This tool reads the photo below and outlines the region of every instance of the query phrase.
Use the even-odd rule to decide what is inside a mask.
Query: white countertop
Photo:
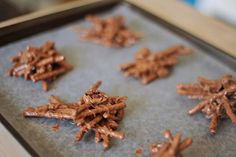
[[[0,152],[0,157],[30,157],[30,155],[21,145],[3,125],[4,124],[0,123]]]

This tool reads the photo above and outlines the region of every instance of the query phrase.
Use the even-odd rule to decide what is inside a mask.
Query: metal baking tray
[[[217,49],[183,31],[169,24],[165,20],[152,16],[148,13],[126,2],[110,1],[105,1],[98,4],[88,5],[85,7],[65,11],[63,15],[60,13],[29,21],[17,27],[7,28],[10,30],[4,30],[0,36],[5,38],[1,38],[0,59],[0,117],[1,121],[33,156],[39,156],[62,157],[69,156],[92,157],[133,157],[136,147],[144,147],[144,156],[149,156],[148,150],[149,144],[163,140],[162,133],[166,128],[171,129],[174,133],[181,132],[184,137],[192,137],[194,142],[191,147],[184,152],[184,156],[188,157],[219,157],[223,156],[232,157],[236,156],[235,146],[236,142],[236,127],[232,124],[230,120],[221,121],[217,134],[213,136],[209,134],[208,127],[209,121],[201,114],[197,114],[193,116],[188,116],[187,111],[198,102],[186,99],[188,98],[176,94],[176,84],[184,82],[194,82],[199,75],[214,79],[219,77],[226,73],[231,74],[236,78],[236,59],[229,56]],[[58,120],[48,119],[39,119],[35,118],[27,119],[22,116],[22,112],[26,107],[39,105],[47,102],[48,97],[53,94],[59,96],[68,102],[72,102],[78,100],[90,85],[97,80],[102,80],[103,82],[101,89],[111,95],[115,95],[128,96],[126,115],[120,126],[120,130],[125,131],[126,135],[125,140],[118,140],[112,139],[110,150],[103,151],[102,144],[94,144],[93,134],[86,135],[83,140],[79,143],[75,141],[75,133],[80,129],[72,124],[66,121],[59,122],[61,126],[59,132],[54,132],[51,128],[53,124],[58,123]],[[51,88],[49,92],[42,92],[40,84],[33,84],[32,82],[17,78],[8,77],[4,75],[6,71],[11,65],[8,59],[19,51],[23,49],[28,45],[34,45],[39,46],[47,40],[52,40],[56,42],[56,47],[67,59],[70,63],[74,65],[74,69],[56,80],[51,84]],[[174,67],[169,77],[157,80],[147,85],[143,85],[138,81],[132,78],[126,78],[118,69],[119,65],[131,61],[135,53],[142,47],[147,47],[154,51],[161,50],[175,44],[183,44],[193,49],[193,54],[179,58],[181,62]],[[138,32],[143,32],[144,36],[138,43],[131,47],[127,48],[106,48],[102,46],[87,42],[80,41],[78,35],[71,29],[77,25],[85,27],[89,24],[83,19],[84,15],[95,13],[102,17],[117,15],[123,15],[129,28]],[[11,29],[15,34],[9,33]]]

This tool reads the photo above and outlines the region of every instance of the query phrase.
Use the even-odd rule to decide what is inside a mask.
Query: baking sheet
[[[191,117],[187,115],[187,111],[198,102],[189,100],[185,97],[176,94],[176,84],[183,82],[191,82],[196,81],[196,77],[200,75],[213,79],[218,78],[224,74],[228,73],[236,77],[236,72],[222,62],[208,54],[212,53],[198,47],[189,41],[178,36],[163,27],[125,4],[121,4],[99,16],[103,17],[113,15],[123,15],[126,19],[127,24],[132,30],[143,32],[144,38],[135,45],[129,48],[118,49],[112,48],[106,48],[95,44],[80,41],[78,35],[70,29],[77,24],[85,27],[89,24],[83,20],[18,41],[4,46],[0,48],[0,112],[19,133],[32,147],[40,156],[61,157],[69,156],[92,157],[133,157],[136,147],[144,147],[144,157],[149,156],[148,151],[149,144],[163,140],[162,132],[166,129],[171,129],[174,133],[181,132],[184,137],[192,137],[194,142],[191,147],[184,152],[184,156],[199,157],[219,157],[223,156],[232,157],[236,156],[235,146],[236,142],[236,128],[229,119],[221,122],[217,133],[214,137],[209,134],[208,127],[209,121],[205,119],[202,114],[197,114]],[[35,106],[47,102],[47,98],[52,94],[62,97],[65,101],[72,102],[78,100],[91,84],[98,80],[104,81],[100,89],[111,95],[128,96],[126,115],[120,126],[120,130],[125,131],[127,137],[123,140],[112,139],[110,149],[106,151],[103,150],[102,143],[94,144],[94,137],[92,133],[87,134],[80,143],[75,141],[75,133],[80,129],[67,121],[60,122],[60,128],[58,132],[54,132],[51,128],[53,124],[59,123],[59,121],[50,119],[27,119],[22,116],[22,111],[29,106]],[[43,92],[41,88],[41,84],[33,84],[32,82],[21,79],[4,76],[5,72],[11,65],[8,59],[19,51],[23,49],[28,45],[34,45],[39,46],[47,40],[52,40],[56,42],[57,49],[64,55],[70,63],[74,65],[74,69],[56,80],[51,84],[49,92]],[[119,65],[131,61],[135,53],[142,47],[147,47],[154,51],[161,50],[177,43],[183,44],[193,49],[193,53],[188,56],[181,57],[178,65],[174,67],[170,76],[166,78],[157,80],[145,86],[135,79],[124,77],[118,69]]]

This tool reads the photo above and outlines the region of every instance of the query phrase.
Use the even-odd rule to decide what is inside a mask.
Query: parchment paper
[[[163,140],[162,132],[166,129],[171,129],[174,133],[181,132],[184,137],[192,137],[194,142],[192,146],[184,152],[184,156],[189,157],[236,157],[235,147],[236,143],[236,127],[228,120],[223,121],[219,124],[219,128],[215,136],[210,135],[208,129],[209,122],[201,113],[190,117],[186,112],[198,102],[189,100],[185,97],[176,94],[176,84],[196,81],[196,77],[200,75],[205,76],[209,78],[216,79],[227,73],[231,74],[235,77],[236,73],[223,63],[209,55],[205,51],[195,46],[188,41],[178,36],[142,15],[142,14],[122,4],[99,16],[122,15],[126,18],[126,23],[131,29],[139,32],[143,32],[144,36],[142,40],[132,47],[120,49],[108,48],[91,43],[80,41],[78,35],[72,31],[71,27],[79,24],[85,28],[89,24],[83,20],[18,41],[7,45],[0,48],[0,112],[41,156],[56,157],[133,157],[136,147],[144,147],[144,156],[149,156],[148,151],[149,144]],[[35,106],[47,102],[47,98],[52,94],[62,97],[65,101],[72,102],[77,101],[93,82],[97,80],[102,80],[103,82],[101,89],[110,95],[117,95],[128,96],[126,115],[120,126],[120,130],[124,130],[127,137],[123,140],[112,139],[110,150],[104,151],[102,143],[94,144],[94,136],[91,132],[85,136],[83,140],[79,143],[75,141],[75,133],[80,129],[67,121],[60,122],[56,120],[42,119],[27,119],[22,116],[22,111],[29,106]],[[50,86],[50,92],[43,92],[40,83],[34,84],[30,81],[26,81],[22,79],[4,76],[4,74],[11,65],[8,59],[19,51],[24,49],[28,45],[39,46],[48,40],[52,40],[56,42],[56,46],[69,62],[74,65],[74,69],[56,80]],[[166,78],[157,80],[145,86],[138,81],[132,78],[125,78],[118,69],[119,65],[131,61],[135,53],[142,47],[147,47],[154,51],[161,50],[179,42],[193,49],[193,53],[189,56],[181,57],[179,64],[173,68],[171,75]],[[52,131],[51,126],[56,123],[60,123],[60,128],[58,132]]]

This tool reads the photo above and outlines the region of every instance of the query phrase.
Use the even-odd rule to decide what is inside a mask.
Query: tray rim
[[[211,46],[233,57],[236,57],[236,30],[233,26],[229,25],[211,17],[201,14],[200,12],[185,4],[180,1],[172,0],[164,0],[166,1],[158,0],[125,0],[139,8],[141,8],[147,12],[164,20],[170,24],[180,29],[181,30],[186,32],[192,36],[194,36],[198,39]],[[197,28],[194,26],[197,25]]]
[[[78,0],[76,1],[69,2],[67,3],[61,4],[47,8],[40,10],[27,14],[23,15],[7,20],[0,22],[0,29],[9,27],[10,26],[16,25],[22,23],[35,19],[46,16],[60,12],[68,10],[82,6],[88,5],[93,3],[100,2],[105,1],[103,0]],[[107,1],[109,0],[105,0]],[[115,0],[111,0],[113,1]]]
[[[44,9],[46,10],[41,10],[25,15],[20,16],[3,22],[0,22],[0,46],[2,46],[19,39],[21,39],[46,30],[49,29],[54,28],[80,18],[82,17],[78,17],[72,16],[79,13],[81,14],[85,12],[90,9],[90,10],[93,9],[97,11],[97,9],[105,6],[111,5],[111,6],[119,2],[121,2],[124,0],[77,0],[79,1],[75,1]],[[30,29],[30,28],[34,28],[35,29]]]
[[[231,61],[235,61],[236,53],[233,56],[226,52],[206,42],[200,38],[194,36],[183,30],[175,25],[172,24],[167,20],[154,14],[136,4],[136,1],[130,0],[78,0],[80,1],[71,2],[65,7],[61,6],[57,6],[54,8],[49,8],[47,11],[46,9],[38,12],[33,13],[30,15],[25,15],[0,23],[0,37],[2,36],[1,31],[4,30],[7,36],[10,30],[15,26],[27,23],[31,23],[31,20],[35,20],[39,19],[43,17],[48,17],[52,15],[66,11],[70,11],[72,9],[77,9],[81,7],[92,5],[94,7],[95,4],[97,8],[111,4],[115,4],[115,5],[123,3],[123,2],[128,4],[136,9],[138,9],[152,18],[159,20],[156,22],[164,25],[169,29],[174,32],[178,34],[180,34],[187,38],[190,38],[194,43],[199,44],[198,46],[202,48],[202,45],[208,49],[212,50],[217,51],[216,54],[220,57],[225,57]],[[0,121],[5,127],[13,136],[25,149],[30,155],[38,157],[39,155],[36,150],[33,149],[26,141],[17,131],[7,120],[0,112]],[[88,7],[85,12],[91,11],[91,8]],[[23,29],[21,28],[21,26],[19,30]],[[98,4],[102,4],[100,5],[96,5]]]

